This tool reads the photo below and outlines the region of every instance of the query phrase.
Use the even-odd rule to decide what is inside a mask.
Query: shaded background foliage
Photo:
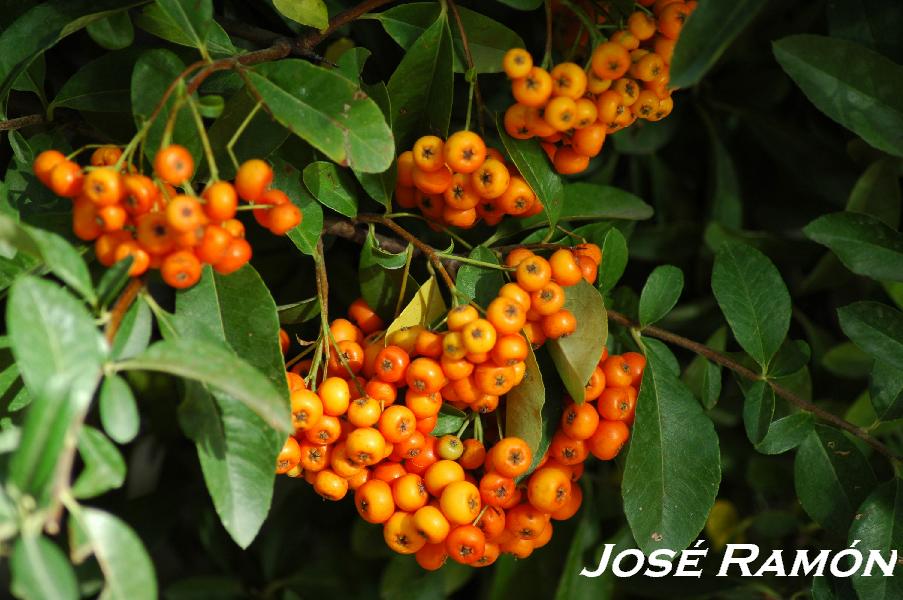
[[[714,66],[693,86],[676,94],[674,114],[660,123],[636,126],[612,136],[580,182],[615,186],[645,200],[655,210],[651,220],[562,220],[601,246],[611,226],[622,233],[630,253],[625,273],[611,281],[609,307],[707,344],[754,368],[735,322],[732,336],[722,313],[730,313],[713,272],[716,253],[729,241],[759,249],[778,268],[778,280],[763,280],[765,319],[787,320],[790,340],[805,341],[796,354],[784,346],[768,373],[797,394],[877,435],[898,454],[903,451],[900,387],[880,386],[883,359],[892,370],[902,362],[903,331],[892,331],[893,313],[881,322],[897,343],[873,346],[871,335],[855,325],[880,310],[868,305],[843,325],[836,310],[863,299],[903,308],[899,231],[901,143],[877,139],[899,134],[903,52],[903,5],[893,0],[831,0],[823,2],[737,2],[731,15],[722,10],[710,27],[734,28],[736,39],[697,32],[690,40]],[[552,542],[523,562],[504,557],[493,568],[476,572],[452,566],[431,575],[385,549],[379,529],[361,523],[347,503],[325,503],[302,481],[278,478],[268,518],[247,550],[239,548],[224,528],[207,492],[194,443],[184,433],[193,414],[182,405],[182,382],[170,376],[134,370],[124,374],[140,408],[140,434],[120,447],[129,473],[123,483],[91,503],[120,517],[136,531],[152,558],[162,595],[167,598],[301,598],[323,594],[365,598],[518,597],[696,597],[712,593],[735,598],[790,597],[813,586],[804,578],[750,580],[712,577],[724,541],[743,539],[770,548],[842,548],[855,537],[848,530],[861,503],[871,494],[881,506],[891,506],[883,524],[898,530],[902,492],[891,465],[860,442],[803,417],[797,422],[803,434],[769,439],[749,407],[757,392],[768,406],[766,385],[757,390],[684,350],[675,350],[685,381],[714,424],[720,441],[721,483],[705,535],[713,547],[703,579],[579,579],[581,567],[593,564],[603,540],[630,548],[634,543],[620,502],[625,457],[591,468],[582,513],[557,527]],[[180,65],[195,61],[198,50],[160,40],[141,8],[48,45],[3,106],[6,116],[46,112],[53,121],[4,136],[0,164],[9,165],[3,179],[2,210],[40,227],[68,235],[66,204],[26,181],[27,158],[45,148],[99,141],[126,142],[136,129],[133,114],[151,110]],[[280,307],[308,298],[314,275],[310,255],[321,209],[308,192],[310,162],[326,158],[262,114],[237,148],[238,156],[270,155],[293,198],[304,204],[306,229],[289,240],[251,233],[255,267]],[[371,51],[361,74],[365,84],[387,81],[393,97],[421,81],[390,81],[404,53],[386,15],[357,21],[320,47],[332,62],[353,44]],[[883,113],[878,105],[852,125],[830,108],[838,99],[818,96],[826,84],[813,60],[847,75],[853,86],[879,84],[897,101]],[[326,251],[331,290],[330,314],[337,315],[358,295],[359,244],[329,236]],[[540,56],[545,36],[542,11],[520,12],[511,7],[538,7],[539,1],[461,2],[512,29]],[[236,21],[290,36],[308,31],[281,16],[269,2],[214,2],[227,31]],[[823,215],[846,210],[872,215],[859,242],[887,225],[895,242],[880,253],[835,241],[848,222],[808,225]],[[841,62],[851,53],[830,54],[822,38],[784,38],[800,34],[826,35],[882,54],[887,62],[852,70]],[[252,104],[228,73],[211,77],[202,91],[227,97],[223,115],[244,115]],[[320,203],[342,214],[380,211],[379,199],[367,198],[349,176],[342,184],[357,195],[352,203],[342,189]],[[91,79],[104,94],[66,101],[67,79],[100,57],[107,62]],[[487,107],[500,113],[511,101],[503,73],[479,75]],[[852,598],[852,583],[826,578],[816,581],[811,594],[819,598]],[[96,561],[76,566],[79,587],[86,596],[98,593],[103,580]],[[4,425],[22,425],[20,383],[4,391]],[[467,86],[458,68],[453,95],[452,128],[462,125]],[[0,1],[0,32],[37,3]],[[306,340],[316,337],[316,311],[291,320],[290,331]],[[215,58],[217,45],[256,48],[252,42],[208,34],[207,48]],[[840,446],[861,459],[853,470],[823,452]],[[25,267],[21,254],[3,264],[3,288]],[[610,346],[626,349],[634,344],[624,327],[611,326]],[[151,291],[167,311],[178,307],[172,296],[152,279]],[[856,582],[860,597],[893,597],[899,588],[874,589]],[[757,276],[769,270],[761,255],[739,251]],[[593,197],[568,180],[564,211],[573,196],[591,205]],[[223,118],[222,133],[214,122],[210,137],[224,143],[237,123]],[[666,296],[644,309],[638,295],[645,286]],[[442,248],[442,237],[414,224],[414,233]],[[778,398],[772,418],[791,415],[790,406]],[[781,306],[782,277],[792,301],[792,314]],[[653,270],[665,263],[681,268],[681,286],[672,273]],[[165,73],[134,80],[132,69],[147,68]],[[466,235],[472,241],[483,241],[493,233],[484,227]],[[93,411],[87,424],[100,429],[103,415]],[[352,3],[327,2],[330,16]],[[719,58],[709,40],[729,42]],[[422,283],[427,274],[419,262],[411,274]],[[739,279],[726,274],[721,288],[728,291]],[[8,586],[10,561],[2,561],[2,577]],[[694,454],[677,457],[693,469]],[[7,348],[1,349],[5,367],[12,362]],[[788,334],[778,326],[778,344]],[[330,162],[312,168],[334,170]]]

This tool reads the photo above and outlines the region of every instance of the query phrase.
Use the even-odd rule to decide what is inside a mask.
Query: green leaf
[[[102,385],[99,400],[99,412],[104,431],[117,443],[124,444],[134,439],[138,432],[140,424],[140,419],[135,399],[131,389],[124,379],[116,375],[110,375],[105,378]]]
[[[409,48],[388,82],[388,89],[392,113],[392,121],[397,149],[409,148],[416,138],[430,133],[444,138],[448,132],[453,96],[453,61],[452,42],[446,15],[442,13]]]
[[[805,412],[798,412],[776,420],[771,423],[765,437],[754,446],[759,453],[772,455],[786,452],[800,445],[812,432],[815,425],[815,420],[811,413]]]
[[[546,387],[544,382],[543,371],[551,375],[552,371],[547,355],[536,356],[531,349],[525,362],[526,368],[523,380],[507,394],[505,401],[505,432],[507,436],[519,437],[527,443],[533,453],[533,461],[527,472],[522,475],[520,479],[527,477],[537,466],[546,452],[561,418],[562,406],[560,387],[553,385]]]
[[[582,403],[584,396],[584,388],[600,358],[608,335],[607,316],[602,296],[593,286],[582,280],[579,283],[566,289],[565,308],[571,311],[576,319],[577,327],[574,333],[556,340],[549,340],[546,346],[567,391],[575,402]]]
[[[754,445],[758,444],[764,440],[768,432],[775,409],[775,395],[773,389],[764,381],[756,381],[751,385],[743,386],[744,396],[743,419],[747,436]]]
[[[293,166],[281,158],[274,158],[272,162],[274,173],[274,180],[273,184],[276,188],[284,191],[289,197],[302,211],[302,223],[288,232],[287,236],[302,253],[312,256],[316,251],[316,245],[323,228],[323,214],[321,206],[301,182],[301,173]]]
[[[390,319],[394,316],[401,292],[402,285],[405,280],[406,274],[403,269],[407,261],[407,252],[396,254],[389,253],[381,248],[371,228],[361,250],[358,269],[358,276],[362,296],[370,307],[382,317]]]
[[[27,600],[41,600],[48,599],[63,600],[79,598],[77,583],[74,571],[65,555],[55,543],[40,535],[29,534],[21,537],[15,542],[9,564],[12,577],[10,592],[17,597]]]
[[[749,355],[765,370],[787,334],[791,313],[791,303],[789,294],[779,272],[765,255],[750,246],[740,243],[725,243],[716,254],[711,281],[714,295],[738,342]]]
[[[545,404],[546,392],[541,371],[534,353],[531,349],[525,362],[526,366],[525,374],[521,383],[510,391],[506,396],[505,431],[507,436],[519,437],[525,441],[535,456],[539,450],[543,434],[543,427],[542,410]]]
[[[118,261],[111,267],[105,270],[102,275],[97,287],[98,306],[106,308],[117,299],[120,293],[130,279],[129,271],[133,262],[133,256],[127,256],[123,259]]]
[[[318,298],[316,296],[293,303],[277,307],[278,314],[280,325],[291,325],[303,323],[319,316],[320,307]]]
[[[700,399],[703,407],[707,410],[712,409],[717,403],[721,394],[722,384],[721,367],[709,361],[701,355],[697,355],[686,369],[682,379],[695,396]],[[707,340],[705,345],[715,350],[723,352],[725,348],[727,333],[726,328],[721,326]]]
[[[439,437],[450,434],[456,434],[462,427],[466,419],[466,414],[462,411],[444,402],[439,411],[437,422],[431,433],[432,437]]]
[[[93,21],[87,25],[86,31],[96,43],[107,50],[118,50],[130,46],[134,39],[134,29],[128,12],[119,12],[100,20]]]
[[[214,119],[219,117],[223,112],[225,105],[224,97],[214,94],[202,96],[198,100],[197,107],[200,115],[205,118],[209,118]]]
[[[609,292],[613,289],[624,272],[628,261],[628,249],[626,240],[621,232],[616,228],[612,228],[606,234],[602,246],[602,259],[598,271],[598,288],[604,294]]]
[[[459,292],[472,299],[480,306],[487,306],[497,295],[499,290],[505,283],[503,271],[469,264],[462,264],[457,273],[455,283]],[[494,252],[484,246],[477,246],[467,256],[472,259],[493,264],[500,264],[498,258]]]
[[[274,7],[284,16],[297,23],[323,30],[329,25],[329,17],[327,7],[323,0],[274,0]]]
[[[396,331],[417,325],[428,325],[445,314],[447,310],[440,291],[438,283],[435,277],[431,277],[427,282],[422,285],[411,300],[392,323],[387,327],[385,337],[388,338]]]
[[[46,74],[46,63],[44,54],[40,54],[17,79],[11,88],[16,91],[31,92],[38,96],[42,103],[46,105],[46,95],[44,89],[44,85]],[[17,150],[16,155],[21,159]],[[11,145],[14,139],[11,136]]]
[[[37,393],[52,376],[99,372],[107,351],[105,342],[95,328],[94,321],[83,305],[65,290],[48,281],[27,276],[18,279],[12,287],[7,307],[6,320],[12,349],[24,382],[33,393]]]
[[[200,50],[203,54],[206,50],[205,41],[210,24],[213,20],[213,9],[211,0],[156,0],[156,4],[164,12],[187,39],[191,40],[191,45]]]
[[[154,49],[143,53],[135,65],[132,73],[131,88],[132,110],[136,126],[140,129],[153,113],[171,83],[179,77],[185,66],[181,59],[171,51],[163,49]],[[175,120],[172,141],[186,147],[195,158],[195,164],[199,164],[200,142],[195,124],[189,110],[181,110]],[[169,115],[177,99],[178,93],[173,93],[168,100],[153,123],[148,130],[145,142],[145,155],[150,162],[160,147]]]
[[[497,123],[498,132],[508,156],[539,199],[543,206],[543,216],[537,216],[536,219],[545,219],[551,228],[555,227],[561,218],[565,193],[565,188],[560,177],[553,169],[539,143],[535,140],[518,140],[508,135],[505,131],[501,119]]]
[[[476,71],[480,73],[497,73],[502,71],[502,59],[508,49],[516,47],[524,47],[524,42],[516,33],[507,27],[481,14],[460,6],[458,10],[465,31]],[[379,13],[375,17],[394,40],[403,48],[408,49],[439,16],[442,8],[439,4],[422,2],[401,5]],[[459,29],[453,21],[449,25],[455,49],[453,60],[455,73],[464,73],[468,70]]]
[[[653,217],[653,209],[638,197],[617,187],[579,182],[567,184],[564,191],[564,204],[560,216],[561,221],[595,221],[603,219],[645,220]]]
[[[681,31],[671,64],[671,85],[676,88],[688,87],[698,82],[718,60],[731,43],[751,22],[766,3],[765,0],[739,0],[735,2],[725,3],[716,2],[700,4],[690,17]]]
[[[649,276],[642,291],[639,303],[639,319],[642,327],[648,326],[664,318],[676,304],[682,291],[684,283],[683,273],[679,268],[669,265],[663,265],[655,268]]]
[[[62,468],[70,469],[72,464],[64,459],[64,454],[74,452],[78,429],[89,406],[99,378],[99,370],[73,374],[61,373],[50,376],[34,395],[34,401],[29,405],[21,435],[19,445],[10,460],[7,483],[10,489],[33,497],[37,508],[46,508],[56,501],[58,470]]]
[[[903,156],[903,83],[903,67],[877,53],[854,43],[839,39],[807,34],[790,36],[773,43],[773,51],[778,62],[814,105],[828,116],[861,137],[872,146],[896,156]]]
[[[25,71],[37,56],[52,47],[60,40],[84,27],[93,21],[104,18],[119,11],[141,4],[143,0],[52,0],[38,4],[31,8],[7,27],[3,27],[0,33],[0,93],[0,101],[5,101],[10,89],[21,73]]]
[[[891,555],[891,551],[903,548],[903,479],[897,477],[879,486],[862,504],[850,528],[849,539],[851,544],[860,539],[862,544],[856,549],[862,552],[863,557],[869,556],[868,551],[876,550],[886,559]],[[903,582],[900,577],[902,566],[898,563],[893,565],[893,576],[886,576],[876,567],[871,570],[869,577],[859,569],[852,577],[852,583],[861,598],[872,600],[890,600],[903,597]]]
[[[124,51],[107,53],[94,60],[83,65],[61,87],[48,108],[48,116],[52,118],[54,110],[61,107],[94,112],[121,112],[128,111],[130,106],[130,80],[131,72],[139,55],[139,49],[132,48]]]
[[[341,52],[339,59],[336,62],[338,72],[353,82],[357,83],[361,81],[362,73],[366,62],[371,55],[370,49],[358,46],[351,46]],[[346,40],[335,46],[341,48],[346,41],[353,44],[350,40]],[[384,116],[387,112],[379,101],[377,101],[383,111]],[[332,52],[332,47],[328,53]]]
[[[285,441],[283,433],[273,430],[252,411],[252,407],[224,393],[210,393],[200,385],[192,384],[187,387],[186,400],[180,408],[180,420],[188,435],[195,441],[208,489],[220,518],[234,540],[243,548],[248,546],[257,534],[269,510],[271,500],[276,457]],[[216,275],[210,267],[206,267],[198,285],[178,293],[176,315],[182,324],[179,333],[187,340],[202,341],[211,335],[225,342],[240,356],[245,357],[286,395],[285,368],[278,340],[279,325],[274,300],[254,268],[246,267],[228,276]]]
[[[279,342],[279,326],[276,306],[268,289],[254,267],[247,266],[228,276],[217,274],[207,265],[198,284],[178,293],[176,301],[176,314],[182,324],[179,333],[186,337],[192,337],[202,340],[212,332],[218,340],[225,341],[237,355],[269,378],[287,396],[284,361]]]
[[[116,364],[119,370],[142,370],[157,371],[202,382],[241,401],[267,424],[275,429],[288,433],[292,431],[286,397],[260,371],[216,344],[195,339],[158,341],[139,355]],[[223,373],[230,373],[229,377],[223,377]],[[285,385],[283,376],[281,386]]]
[[[110,490],[119,488],[125,482],[126,468],[124,460],[117,449],[102,432],[89,426],[83,426],[79,433],[78,448],[84,467],[72,487],[73,497],[80,499],[91,498],[102,494]]]
[[[111,355],[114,359],[119,360],[133,357],[142,352],[147,348],[151,341],[153,322],[151,310],[145,300],[142,299],[133,303],[132,307],[126,312],[115,337],[111,351]]]
[[[83,507],[74,512],[75,519],[85,537],[86,541],[98,562],[105,578],[104,587],[100,597],[110,600],[154,600],[157,596],[157,584],[153,565],[140,539],[130,527],[118,518],[108,513],[97,509]]]
[[[0,247],[8,245],[27,253],[43,262],[50,270],[55,275],[89,302],[94,303],[97,299],[88,269],[79,252],[62,237],[53,233],[24,225],[17,224],[13,219],[6,215],[0,214]]]
[[[186,28],[183,17],[178,21],[174,20],[156,1],[144,8],[135,18],[135,24],[140,28],[162,39],[178,45],[195,48],[199,48],[197,41],[191,30]],[[238,51],[227,34],[220,25],[211,19],[207,20],[204,45],[213,57],[226,57],[236,55]],[[194,2],[199,0],[171,0],[178,2]],[[200,27],[204,27],[204,23],[200,23]]]
[[[391,165],[395,150],[391,132],[377,104],[362,91],[359,86],[338,73],[311,64],[304,60],[288,59],[262,65],[248,72],[247,76],[263,98],[275,119],[332,160],[363,172],[382,172]]]
[[[777,353],[769,367],[767,374],[770,379],[784,377],[795,373],[807,365],[811,356],[811,351],[809,346],[805,341],[786,339]]]
[[[680,365],[673,353],[665,343],[657,339],[648,337],[643,340],[647,356],[647,360],[649,360],[648,355],[654,355],[658,360],[658,362],[668,374],[679,377],[681,373]]]
[[[808,224],[803,230],[807,237],[830,248],[847,268],[855,273],[876,279],[903,281],[903,236],[878,219],[869,215],[849,212],[840,212],[822,216]]]
[[[870,215],[878,219],[891,228],[895,228],[900,224],[901,206],[901,196],[896,161],[886,158],[877,160],[871,164],[859,178],[850,194],[846,208],[850,212],[862,213]]]
[[[683,383],[669,373],[656,354],[650,354],[637,401],[636,419],[626,463],[622,487],[625,514],[638,546],[647,554],[658,548],[677,550],[687,547],[704,527],[717,493],[721,476],[721,467],[718,438],[711,421]]]
[[[817,425],[799,447],[794,464],[796,493],[802,506],[810,517],[827,529],[846,531],[853,519],[854,513],[876,485],[876,480],[868,461],[857,446],[838,430],[822,425]]]
[[[712,147],[711,151],[712,175],[712,203],[711,218],[726,227],[736,229],[741,229],[743,217],[742,192],[736,165],[717,127],[707,112],[700,112],[702,118],[710,137]]]
[[[345,170],[341,170],[333,163],[322,161],[316,161],[304,168],[303,175],[304,184],[313,196],[323,205],[336,211],[345,216],[352,218],[357,215],[358,204],[354,182],[352,175]]]
[[[837,309],[841,330],[863,350],[877,360],[885,361],[890,366],[903,370],[903,313],[884,304],[868,301],[862,301]]]
[[[186,387],[186,398],[179,408],[179,420],[186,435],[195,442],[206,485],[222,523],[234,541],[242,548],[247,548],[257,535],[270,509],[272,498],[276,457],[284,442],[284,435],[276,434],[242,403],[225,394],[208,392],[203,386],[193,382]]]
[[[886,421],[903,418],[903,371],[889,365],[882,360],[876,360],[872,371],[869,392],[871,403],[879,420]]]
[[[394,161],[389,168],[381,173],[366,173],[353,169],[353,173],[364,190],[371,198],[383,206],[387,211],[391,211],[397,176],[397,166]],[[391,103],[387,87],[383,82],[378,82],[372,85],[364,86],[365,91],[370,95],[379,106],[390,127],[392,127],[392,118]]]

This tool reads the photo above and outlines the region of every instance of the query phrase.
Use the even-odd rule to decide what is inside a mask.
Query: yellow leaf
[[[440,292],[438,283],[435,277],[431,277],[418,291],[413,298],[386,330],[386,340],[390,337],[392,333],[401,329],[418,325],[428,326],[430,323],[444,315],[447,309]]]

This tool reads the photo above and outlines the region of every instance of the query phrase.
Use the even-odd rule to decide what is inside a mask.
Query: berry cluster
[[[218,273],[228,274],[242,267],[251,257],[251,246],[244,238],[244,225],[235,217],[239,198],[263,207],[254,209],[255,220],[275,234],[282,235],[302,222],[302,214],[283,192],[269,188],[273,175],[270,165],[260,160],[249,160],[240,166],[234,184],[227,181],[211,181],[198,198],[190,184],[194,171],[194,160],[186,148],[173,144],[163,148],[154,156],[154,179],[140,173],[124,162],[121,149],[114,146],[101,146],[93,152],[89,166],[84,168],[55,149],[38,154],[33,166],[36,177],[56,194],[73,200],[73,231],[79,239],[94,242],[94,251],[99,262],[108,267],[127,257],[132,257],[129,275],[138,277],[151,268],[159,269],[164,282],[175,288],[188,288],[199,280],[203,264],[211,264]]]
[[[572,249],[559,249],[547,260],[521,247],[508,254],[506,263],[516,267],[514,281],[503,286],[482,317],[474,306],[453,307],[444,321],[448,331],[436,332],[417,326],[385,334],[383,320],[360,298],[350,306],[348,319],[334,319],[326,336],[335,346],[322,369],[310,360],[299,362],[287,373],[295,434],[288,438],[277,460],[276,473],[305,478],[323,498],[338,501],[353,491],[356,508],[364,521],[382,525],[386,545],[400,554],[413,554],[424,569],[438,569],[448,557],[463,564],[485,567],[507,552],[523,559],[551,539],[553,521],[573,517],[583,500],[579,480],[589,453],[605,461],[614,458],[628,438],[645,360],[635,353],[609,357],[604,350],[580,404],[568,401],[546,455],[536,459],[526,441],[509,435],[484,446],[481,427],[476,438],[460,439],[470,422],[499,406],[499,399],[522,379],[529,347],[574,331],[575,317],[563,307],[565,287],[586,278],[593,281],[601,255],[596,245],[584,244]],[[443,402],[471,412],[458,434],[433,436]],[[289,337],[280,331],[283,352],[288,351]],[[307,388],[307,381],[322,378],[316,390]]]
[[[482,219],[489,225],[497,225],[505,215],[524,217],[538,214],[542,209],[541,202],[527,183],[505,159],[499,151],[488,147],[478,134],[470,131],[460,131],[453,134],[445,141],[435,135],[423,136],[415,142],[413,149],[400,154],[397,160],[397,179],[395,198],[398,205],[404,209],[417,208],[431,221],[466,229],[472,227]]]
[[[600,153],[607,135],[631,125],[638,119],[657,122],[669,115],[673,108],[669,79],[669,67],[676,42],[685,21],[696,6],[696,1],[670,0],[642,0],[640,4],[653,7],[653,12],[643,8],[632,13],[626,21],[626,27],[615,31],[608,40],[594,47],[587,70],[573,62],[562,62],[549,71],[534,64],[532,56],[523,48],[512,48],[503,58],[503,67],[509,78],[516,103],[508,108],[503,118],[507,134],[519,139],[540,138],[543,148],[560,174],[576,174],[585,170],[591,158]],[[600,23],[607,18],[603,15],[598,15]]]

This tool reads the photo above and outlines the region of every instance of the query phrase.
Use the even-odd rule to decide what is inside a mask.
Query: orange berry
[[[172,287],[178,289],[183,289],[194,285],[199,279],[201,275],[201,265],[195,254],[187,250],[180,250],[169,255],[164,259],[160,269],[163,280]]]
[[[502,62],[503,70],[510,79],[517,79],[525,77],[528,75],[533,66],[533,60],[531,54],[526,50],[522,48],[511,48],[505,54]]]
[[[111,168],[99,168],[88,172],[83,181],[83,192],[86,197],[96,204],[102,206],[106,206],[118,203],[123,198],[125,191],[122,179],[119,173]]]
[[[178,195],[169,202],[166,209],[166,216],[168,225],[173,231],[180,232],[186,232],[194,229],[203,223],[205,218],[201,207],[197,200],[192,197],[185,195]]]
[[[437,136],[429,135],[419,138],[415,143],[413,149],[413,161],[416,168],[424,172],[433,172],[438,170],[445,165],[444,142]]]
[[[587,79],[585,71],[578,65],[572,62],[565,62],[557,65],[551,70],[550,74],[552,81],[552,93],[556,96],[564,96],[575,100],[582,97],[586,89]]]
[[[40,182],[49,188],[51,185],[51,172],[56,165],[66,161],[65,155],[57,150],[52,149],[41,152],[35,159],[33,166],[33,172]]]
[[[243,238],[233,237],[229,242],[222,256],[217,262],[213,264],[213,268],[219,273],[225,275],[229,274],[241,268],[250,260],[252,253],[250,244]]]
[[[160,149],[155,156],[154,161],[154,171],[163,181],[174,186],[178,186],[188,182],[191,178],[194,172],[194,161],[192,156],[186,148],[180,145],[172,144],[164,148]]]
[[[50,173],[50,182],[49,187],[56,195],[70,198],[74,198],[82,193],[84,177],[81,167],[73,161],[67,160],[62,160],[55,164]]]
[[[237,172],[235,177],[234,186],[238,196],[247,201],[252,203],[256,203],[260,197],[273,181],[273,172],[270,166],[265,161],[258,159],[252,159],[242,163]]]

